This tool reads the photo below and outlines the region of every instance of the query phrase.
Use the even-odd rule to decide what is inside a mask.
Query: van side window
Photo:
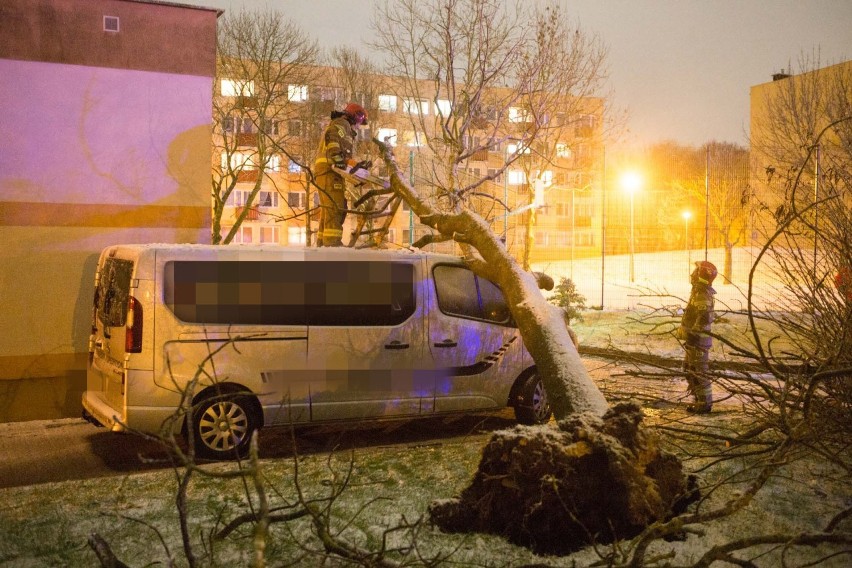
[[[509,310],[501,290],[493,283],[485,279],[478,277],[470,270],[464,267],[448,265],[437,265],[433,271],[439,308],[444,314],[467,318],[485,320],[505,325],[512,325]]]
[[[133,261],[111,258],[107,258],[104,263],[96,292],[97,296],[96,303],[98,319],[107,327],[116,327],[125,326],[130,292],[130,284],[133,267]]]
[[[164,302],[180,320],[190,323],[227,324],[345,326],[387,326],[401,324],[415,312],[414,265],[405,262],[291,261],[172,261],[166,263],[164,277]]]

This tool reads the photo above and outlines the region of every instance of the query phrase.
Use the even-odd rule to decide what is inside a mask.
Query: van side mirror
[[[539,288],[544,290],[549,291],[553,289],[555,284],[553,278],[546,274],[542,272],[533,271],[532,273],[536,278],[537,283]]]

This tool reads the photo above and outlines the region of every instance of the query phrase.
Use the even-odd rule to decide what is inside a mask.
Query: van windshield
[[[133,261],[112,258],[108,258],[104,263],[97,291],[97,310],[98,318],[105,326],[116,327],[125,326],[130,292],[130,284],[133,268]]]

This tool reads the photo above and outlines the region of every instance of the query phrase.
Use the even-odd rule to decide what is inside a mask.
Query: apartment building
[[[799,209],[812,205],[815,199],[823,199],[833,191],[843,196],[844,179],[848,181],[852,134],[852,120],[849,115],[852,104],[852,60],[796,74],[787,71],[774,74],[771,81],[750,88],[751,186],[760,209],[755,219],[756,226],[770,232],[790,211],[789,201],[795,197]]]
[[[252,81],[221,77],[214,116],[214,180],[218,180],[224,206],[219,233],[223,238],[232,231],[236,217],[245,216],[230,242],[270,242],[284,245],[315,244],[318,216],[318,197],[309,180],[319,138],[333,111],[354,100],[367,108],[370,123],[359,132],[358,156],[374,160],[373,173],[386,175],[371,139],[375,137],[392,145],[397,161],[417,189],[430,195],[433,185],[432,164],[426,157],[424,137],[433,133],[415,128],[441,110],[445,116],[450,108],[450,100],[400,96],[399,84],[390,76],[371,77],[364,92],[352,92],[335,85],[335,68],[312,68],[290,77],[287,84],[259,86]],[[561,129],[545,143],[550,147],[522,149],[520,158],[499,176],[497,172],[518,147],[512,140],[483,144],[487,131],[471,131],[465,147],[485,147],[472,155],[460,172],[461,183],[489,176],[494,177],[477,190],[500,201],[481,199],[479,210],[515,254],[522,254],[525,224],[529,221],[538,178],[540,207],[535,207],[533,260],[553,260],[600,254],[601,144],[603,105],[599,98],[570,105],[572,113],[557,114]],[[431,231],[416,220],[404,204],[397,211],[384,238],[383,247],[406,247]],[[509,108],[505,123],[522,128],[526,119],[522,109]],[[357,216],[349,214],[343,240],[347,243]],[[433,250],[453,252],[453,243],[430,245]],[[366,188],[355,188],[350,203]],[[548,155],[546,163],[532,158]],[[499,203],[509,202],[508,213]]]
[[[4,0],[0,5],[0,95],[3,106],[0,134],[4,142],[0,155],[0,264],[0,421],[8,421],[80,415],[92,314],[93,283],[98,255],[102,248],[115,243],[154,242],[210,242],[209,178],[212,91],[218,11],[164,2],[136,0]]]

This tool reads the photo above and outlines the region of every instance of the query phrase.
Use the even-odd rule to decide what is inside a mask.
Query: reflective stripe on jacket
[[[316,164],[321,164],[325,163],[345,167],[348,159],[352,157],[356,133],[353,127],[345,117],[341,116],[332,120],[321,137],[317,153]]]
[[[712,345],[712,338],[708,334],[711,330],[711,325],[715,319],[714,300],[715,291],[712,287],[702,284],[694,284],[692,289],[688,303],[684,311],[681,324],[687,333],[685,345],[702,349],[709,349]]]

